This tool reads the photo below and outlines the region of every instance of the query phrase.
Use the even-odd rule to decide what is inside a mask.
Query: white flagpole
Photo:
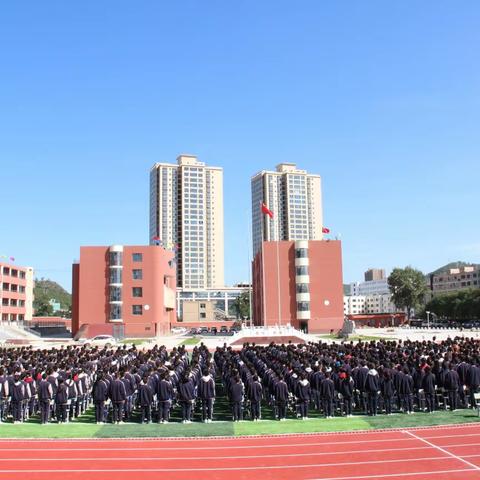
[[[278,316],[279,324],[282,325],[282,321],[281,302],[281,288],[280,284],[279,257],[279,235],[276,244],[277,276],[277,285],[278,307]]]
[[[262,210],[262,204],[260,204],[261,214],[261,241],[261,247],[262,269],[262,293],[263,319],[264,327],[268,326],[267,325],[266,316],[266,310],[265,279],[264,250],[264,214]]]

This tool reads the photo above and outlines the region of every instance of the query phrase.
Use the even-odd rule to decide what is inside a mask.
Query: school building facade
[[[296,328],[313,333],[330,331],[331,329],[338,330],[342,327],[344,318],[343,309],[343,288],[341,242],[336,240],[299,240],[295,241],[269,241],[263,242],[253,261],[252,273],[253,285],[253,324],[259,326],[291,325]]]
[[[1,322],[18,322],[31,321],[33,314],[33,304],[34,272],[32,267],[23,267],[8,263],[0,262],[0,318]]]
[[[176,282],[175,254],[161,246],[133,246],[114,245],[110,246],[89,246],[81,247],[79,261],[72,266],[72,335],[77,338],[91,338],[96,335],[107,334],[120,338],[137,337],[150,337],[169,334],[172,323],[176,320],[175,300]]]

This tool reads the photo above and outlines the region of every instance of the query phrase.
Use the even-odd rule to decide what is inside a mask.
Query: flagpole
[[[264,327],[268,326],[267,325],[266,318],[266,306],[265,283],[265,277],[264,254],[264,215],[262,211],[261,212],[261,247],[262,269],[262,299],[263,315],[263,319]],[[262,204],[260,204],[260,208],[262,208]]]
[[[247,251],[248,251],[248,270],[249,292],[249,321],[250,327],[252,326],[253,318],[252,294],[253,290],[252,271],[253,263],[253,259],[251,255],[253,255],[252,229],[252,224],[249,210],[247,210],[247,221],[249,230],[248,237],[248,243],[249,247]]]
[[[281,306],[281,292],[279,262],[279,240],[280,242],[279,238],[276,243],[277,243],[276,247],[277,265],[277,288],[278,304],[278,308],[279,324],[282,325]]]

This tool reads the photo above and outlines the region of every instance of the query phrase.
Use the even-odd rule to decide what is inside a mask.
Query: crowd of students
[[[174,408],[181,413],[182,423],[191,423],[195,413],[207,424],[214,420],[214,403],[218,393],[228,401],[233,421],[248,419],[258,422],[262,417],[262,406],[274,410],[266,416],[283,421],[288,417],[307,419],[312,409],[328,418],[340,415],[351,416],[354,412],[373,416],[382,413],[425,411],[431,413],[440,408],[451,410],[476,406],[475,394],[480,392],[480,340],[457,338],[439,342],[394,341],[347,343],[271,344],[267,346],[245,344],[240,350],[225,346],[216,348],[213,354],[202,344],[189,354],[183,346],[168,351],[164,346],[145,350],[134,347],[108,348],[67,346],[59,349],[37,350],[27,347],[0,350],[0,420],[20,423],[37,414],[42,424],[65,423],[84,414],[93,405],[97,424],[132,421],[168,423]]]

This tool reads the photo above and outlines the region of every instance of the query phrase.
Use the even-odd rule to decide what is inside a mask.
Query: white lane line
[[[0,473],[15,472],[21,472],[30,473],[35,472],[44,473],[48,473],[95,472],[182,472],[203,471],[207,472],[212,471],[233,471],[256,470],[283,469],[314,468],[336,467],[378,464],[389,464],[405,462],[405,459],[399,459],[397,460],[367,461],[365,462],[351,462],[337,463],[315,464],[281,465],[250,466],[240,467],[209,467],[187,468],[134,468],[104,469],[37,469],[33,470],[27,469],[18,469],[14,470],[6,469],[0,470]],[[448,457],[443,456],[441,457],[426,457],[411,459],[416,462],[421,461],[439,461],[452,460]]]
[[[432,439],[437,439],[448,438],[465,437],[480,436],[480,433],[473,433],[471,434],[463,434],[457,435],[439,436],[429,436],[423,437],[421,438]]]
[[[463,458],[456,455],[448,451],[441,447],[434,444],[423,438],[418,436],[411,432],[407,430],[404,430],[404,432],[414,438],[435,448],[453,458],[459,461],[464,463],[478,471],[480,471],[480,467],[474,464],[469,462]]]
[[[395,477],[402,477],[424,475],[430,475],[439,474],[450,473],[471,472],[475,470],[471,469],[461,469],[459,470],[445,470],[424,472],[406,473],[387,474],[373,475],[362,476],[346,477],[337,477],[321,478],[309,479],[312,480],[354,480],[377,479]]]

